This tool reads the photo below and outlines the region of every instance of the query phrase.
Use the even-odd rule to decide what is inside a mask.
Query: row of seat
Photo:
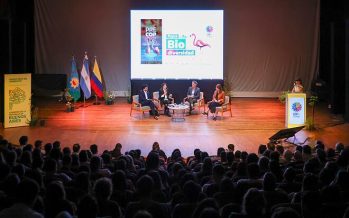
[[[140,102],[139,101],[139,95],[133,95],[132,98],[131,108],[130,112],[130,116],[132,116],[132,112],[134,111],[138,111],[142,113],[142,119],[144,115],[144,112],[148,112],[151,110],[149,106],[142,106]],[[232,117],[231,97],[229,96],[225,96],[225,100],[223,104],[215,109],[219,112],[220,112],[222,117],[224,112],[230,112],[230,116]],[[205,112],[206,110],[204,96],[204,92],[200,92],[200,98],[194,105],[194,110],[197,109],[199,113],[201,112],[201,108],[203,108]],[[157,91],[158,92],[153,92],[153,101],[160,111],[164,111],[164,108],[162,107],[161,106],[159,98],[159,92]],[[174,104],[174,98],[173,100],[172,104],[173,102]]]

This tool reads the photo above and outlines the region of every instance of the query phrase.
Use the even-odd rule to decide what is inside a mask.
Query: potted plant
[[[27,120],[27,122],[31,127],[36,126],[37,123],[39,119],[38,118],[38,107],[36,107],[32,106],[31,113],[31,120]]]
[[[279,97],[278,97],[280,102],[284,104],[286,102],[287,94],[291,93],[288,91],[283,91]]]
[[[132,88],[128,87],[128,90],[126,94],[127,101],[130,105],[132,102],[131,89]]]
[[[105,104],[108,105],[112,105],[114,103],[115,95],[111,92],[113,91],[105,91],[104,94]]]
[[[311,117],[307,117],[306,125],[306,129],[310,130],[314,130],[316,129],[315,124],[315,107],[318,101],[318,96],[316,96],[312,95],[309,99],[309,103],[308,105],[312,107],[312,113]]]

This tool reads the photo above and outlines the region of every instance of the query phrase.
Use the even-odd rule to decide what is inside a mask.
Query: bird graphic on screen
[[[197,41],[196,37],[197,38],[195,34],[193,32],[190,36],[190,37],[194,37],[193,41],[193,45],[200,48],[201,51],[201,48],[205,47],[209,47],[211,46],[207,43],[203,42],[203,41],[198,39]]]

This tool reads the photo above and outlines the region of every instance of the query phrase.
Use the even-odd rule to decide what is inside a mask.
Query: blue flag
[[[68,83],[69,94],[71,95],[75,103],[80,97],[80,89],[79,80],[79,76],[77,71],[76,62],[74,58],[74,56],[71,62],[71,72],[70,77]]]

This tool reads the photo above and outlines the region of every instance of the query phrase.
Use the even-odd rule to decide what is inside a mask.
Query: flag
[[[69,94],[70,94],[75,102],[80,98],[80,91],[79,78],[76,65],[76,60],[75,62],[74,56],[71,62],[72,65],[70,77],[68,83]]]
[[[93,70],[91,76],[91,87],[92,89],[99,98],[103,97],[103,87],[102,78],[99,67],[97,61],[97,59],[95,58]]]
[[[81,88],[84,94],[85,99],[86,99],[90,98],[91,94],[91,87],[90,78],[89,67],[89,63],[88,58],[86,53],[83,62],[83,64],[81,72],[80,83]]]

